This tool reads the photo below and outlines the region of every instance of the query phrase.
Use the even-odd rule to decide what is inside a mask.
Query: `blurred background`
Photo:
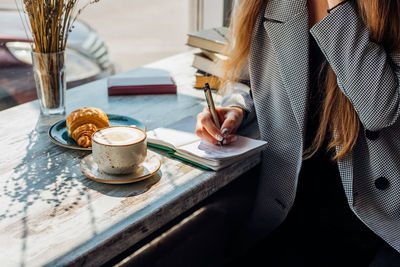
[[[93,27],[105,41],[108,47],[110,56],[119,67],[119,71],[126,71],[136,67],[168,56],[187,51],[191,49],[185,45],[188,32],[210,27],[223,25],[223,7],[232,1],[219,0],[107,0],[100,0],[99,2],[89,5],[78,18]],[[0,7],[14,8],[16,5],[14,0],[0,0]]]
[[[186,46],[187,33],[204,29],[226,25],[233,0],[101,0],[86,7],[80,15],[68,40],[67,63],[67,84],[69,88],[116,73],[124,72],[169,56],[188,51],[193,48]],[[36,95],[32,71],[30,49],[17,9],[17,2],[21,8],[24,0],[0,0],[0,110],[36,99]],[[86,3],[91,0],[79,0],[80,5]]]
[[[186,34],[189,30],[189,0],[100,0],[99,2],[91,5],[86,8],[79,18],[93,27],[106,42],[109,48],[110,57],[119,67],[120,71],[125,71],[150,62],[181,52],[187,51],[189,48],[185,46]]]

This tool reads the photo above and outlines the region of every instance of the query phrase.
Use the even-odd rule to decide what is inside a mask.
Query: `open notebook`
[[[200,139],[195,133],[196,118],[192,117],[187,117],[171,125],[164,128],[157,128],[147,133],[147,139],[148,145],[167,150],[171,156],[178,158],[204,168],[207,169],[218,170],[228,166],[235,162],[245,158],[255,153],[262,151],[266,146],[267,142],[242,136],[238,136],[237,141],[222,147],[214,145]]]

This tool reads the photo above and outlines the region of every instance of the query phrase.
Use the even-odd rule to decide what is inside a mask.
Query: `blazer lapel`
[[[306,6],[306,0],[270,0],[265,8],[264,21],[264,26],[276,54],[277,64],[279,66],[285,88],[288,94],[295,117],[304,136],[305,114],[306,110],[309,81],[309,50],[308,45],[309,41],[308,22],[308,12]]]

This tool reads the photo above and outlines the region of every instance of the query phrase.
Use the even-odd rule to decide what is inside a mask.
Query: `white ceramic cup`
[[[100,171],[110,174],[128,174],[134,172],[138,165],[144,161],[147,155],[147,137],[146,132],[139,128],[127,126],[114,126],[102,129],[95,132],[92,136],[92,153],[93,159],[97,164]]]

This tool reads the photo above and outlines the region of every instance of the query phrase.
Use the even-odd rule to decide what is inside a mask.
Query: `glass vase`
[[[65,114],[66,79],[65,74],[65,50],[60,52],[48,53],[42,53],[32,52],[32,62],[34,77],[36,85],[37,96],[39,101],[41,113],[44,115],[54,115]]]

